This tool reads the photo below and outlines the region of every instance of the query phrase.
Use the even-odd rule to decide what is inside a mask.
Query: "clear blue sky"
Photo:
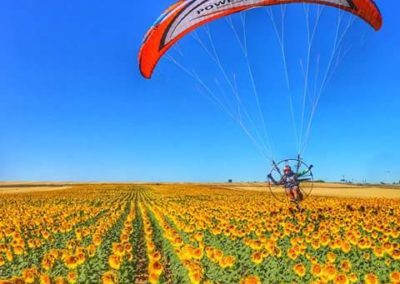
[[[230,178],[237,180],[263,180],[270,163],[263,158],[237,125],[214,105],[196,92],[195,84],[174,66],[162,61],[154,80],[147,81],[140,77],[137,67],[137,53],[145,32],[158,16],[173,1],[108,1],[46,0],[26,1],[4,0],[0,13],[0,180],[109,180],[122,181],[135,180],[158,181],[224,181]],[[339,68],[323,96],[316,116],[305,158],[316,166],[317,178],[337,181],[342,175],[359,180],[379,181],[389,179],[400,179],[399,116],[400,94],[400,34],[398,22],[400,14],[396,1],[377,1],[384,18],[384,26],[381,32],[373,33],[361,20],[354,24],[354,47]],[[281,117],[287,118],[287,108],[273,107],[286,96],[278,45],[273,46],[273,30],[265,11],[252,10],[247,15],[248,40],[252,47],[250,56],[265,50],[263,59],[251,57],[270,132],[271,139],[276,148],[276,160],[297,153],[290,141],[292,134],[283,135],[291,125],[282,124]],[[198,43],[188,37],[180,46],[185,62],[198,63],[201,73],[209,70],[203,66],[205,55],[195,56],[190,53]],[[223,20],[209,26],[220,48],[226,43]],[[321,49],[331,46],[333,39],[319,35]],[[295,16],[287,21],[288,30],[295,30],[300,20]],[[328,16],[320,23],[320,30],[329,29],[329,21],[336,19]],[[243,72],[235,70],[232,62],[226,62],[230,74],[237,72],[240,80]],[[244,97],[250,96],[251,85],[239,87]],[[259,37],[260,25],[265,25],[264,38]],[[288,50],[288,58],[297,51],[292,45]],[[235,53],[227,50],[228,58]],[[232,43],[232,48],[238,49],[237,43]],[[347,46],[353,46],[351,37]],[[304,37],[304,30],[298,34]]]

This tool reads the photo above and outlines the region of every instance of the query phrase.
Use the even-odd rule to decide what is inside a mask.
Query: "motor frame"
[[[309,197],[312,193],[314,186],[314,178],[312,170],[312,166],[307,164],[304,160],[299,157],[296,159],[288,159],[282,160],[277,163],[273,161],[272,169],[269,172],[268,176],[271,175],[275,180],[279,181],[283,175],[281,171],[286,165],[289,165],[296,174],[303,173],[301,172],[307,171],[307,174],[299,178],[299,188],[304,195],[303,201]],[[282,186],[283,185],[275,185],[268,177],[268,188],[272,196],[278,201],[284,203],[288,201],[287,197]],[[278,193],[278,187],[282,194]]]

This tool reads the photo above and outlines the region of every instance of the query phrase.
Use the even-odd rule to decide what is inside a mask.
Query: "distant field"
[[[378,187],[377,185],[363,186],[346,184],[330,183],[315,183],[312,195],[317,196],[338,197],[369,198],[400,198],[400,187],[380,185]],[[238,190],[261,191],[269,190],[266,184],[258,184],[247,183],[243,184],[237,183],[239,184],[222,184],[220,185],[229,188]],[[275,190],[280,192],[280,189]]]
[[[7,183],[0,183],[0,194],[5,193],[21,193],[38,192],[51,191],[65,189],[70,187],[70,185],[62,184],[40,183],[41,184],[35,183],[15,183],[9,182]]]
[[[368,198],[400,198],[400,186],[384,185],[375,185],[363,186],[347,184],[331,183],[315,183],[312,195],[317,196],[337,197]],[[27,182],[23,183],[13,182],[0,182],[0,193],[23,193],[61,190],[69,188],[72,186],[78,186],[78,183],[53,183],[49,182],[39,183],[31,183]],[[226,188],[235,190],[256,191],[268,191],[269,189],[265,183],[211,183],[210,186]],[[276,189],[277,193],[282,190]],[[102,183],[94,183],[98,185]],[[146,183],[138,183],[142,185]]]

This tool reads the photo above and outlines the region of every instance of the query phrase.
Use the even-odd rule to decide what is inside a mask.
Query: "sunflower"
[[[338,274],[334,280],[333,282],[336,284],[349,284],[350,282],[350,281],[345,274]]]
[[[344,260],[342,260],[340,264],[340,266],[342,270],[342,271],[347,272],[349,272],[350,271],[352,266],[350,261],[346,259]]]
[[[196,284],[201,282],[202,275],[201,274],[199,271],[196,271],[189,273],[189,277],[191,281],[191,283]]]
[[[400,250],[398,249],[394,249],[396,250],[393,250],[391,255],[394,260],[400,260]]]
[[[175,239],[174,237],[173,243],[172,243],[174,247],[178,247],[183,245],[184,244],[182,238],[180,237],[176,237]]]
[[[77,255],[78,261],[78,265],[82,265],[85,261],[85,254],[83,253],[78,253]]]
[[[7,250],[7,246],[4,244],[0,244],[0,252],[6,252]],[[2,238],[4,239],[4,236],[2,237],[1,232],[0,230],[0,238]]]
[[[390,275],[390,279],[391,283],[398,284],[400,283],[400,272],[396,271],[394,273],[393,271]]]
[[[251,256],[252,263],[253,261],[255,264],[259,264],[263,261],[263,257],[261,252],[253,252]]]
[[[306,270],[303,264],[296,264],[293,268],[294,272],[300,277],[304,277],[306,274]]]
[[[113,271],[107,271],[109,272],[105,272],[102,276],[102,280],[103,284],[114,284],[118,283],[118,278],[117,274]]]
[[[14,277],[11,279],[11,283],[14,284],[26,284],[26,283],[23,278],[18,277]]]
[[[134,256],[132,252],[127,252],[125,256],[128,262],[129,260],[129,262],[133,261]]]
[[[42,231],[42,235],[44,239],[48,239],[50,237],[50,233],[46,231]]]
[[[110,267],[114,269],[119,270],[121,265],[121,258],[119,256],[115,255],[110,255],[112,256],[109,256],[108,262]]]
[[[390,235],[393,239],[396,239],[400,237],[400,228],[397,228],[397,230],[391,230]]]
[[[223,257],[223,252],[221,250],[217,249],[215,249],[213,255],[215,260],[218,261]]]
[[[344,242],[343,241],[341,245],[341,249],[344,253],[348,253],[350,252],[352,248],[350,243],[345,241]]]
[[[149,267],[148,270],[150,274],[153,273],[159,276],[163,271],[163,267],[159,261],[154,261],[149,263]]]
[[[379,236],[378,232],[377,231],[373,231],[371,234],[371,236],[373,239],[377,239]]]
[[[273,249],[273,253],[275,256],[280,258],[282,256],[282,252],[280,248],[279,247],[276,247]]]
[[[77,283],[78,277],[77,273],[74,271],[70,271],[69,273],[68,271],[66,278],[67,278],[67,282],[72,284]]]
[[[60,276],[58,277],[56,277],[54,281],[55,284],[64,284],[65,282],[64,278]]]
[[[362,237],[364,238],[359,239],[357,244],[360,249],[367,249],[371,247],[371,243],[368,239],[367,237]]]
[[[192,250],[191,253],[192,258],[199,260],[203,257],[203,250],[199,248],[196,248]]]
[[[149,273],[148,279],[149,283],[154,284],[159,283],[159,275],[158,275],[154,273]]]
[[[240,284],[260,284],[262,283],[260,279],[258,278],[260,277],[254,276],[249,276],[245,278],[240,281]]]
[[[129,235],[125,233],[121,234],[120,238],[121,242],[125,242],[129,241]]]
[[[22,273],[23,281],[24,279],[25,283],[32,283],[34,282],[37,275],[37,270],[33,268],[34,269],[25,269]]]
[[[260,250],[262,248],[262,244],[260,240],[256,240],[252,242],[250,246],[253,250]]]
[[[311,243],[312,248],[315,250],[319,249],[320,247],[321,246],[319,241],[317,240],[313,240]]]
[[[78,265],[79,258],[73,255],[69,255],[71,256],[67,256],[64,260],[65,265],[70,269],[73,270],[77,268],[79,264]]]
[[[290,248],[287,253],[287,255],[290,259],[295,260],[298,256],[298,254],[295,249],[291,248]]]
[[[225,268],[232,267],[235,261],[235,257],[231,256],[227,256],[222,258],[221,258],[219,262],[220,267]]]
[[[385,252],[383,248],[378,246],[377,246],[373,249],[373,253],[376,257],[381,258],[384,256]]]
[[[128,243],[124,244],[124,250],[127,252],[132,252],[133,248],[132,244]]]
[[[365,284],[377,284],[379,283],[379,279],[376,275],[372,273],[369,273],[364,276],[364,278]]]
[[[124,246],[122,244],[118,243],[113,243],[112,246],[112,250],[115,255],[119,256],[123,256],[125,253]]]
[[[329,264],[325,266],[324,265],[323,271],[323,275],[326,279],[331,280],[335,279],[337,272],[337,271],[334,265],[330,264]]]
[[[53,266],[54,262],[52,258],[48,256],[45,256],[42,261],[42,268],[45,270],[51,270],[49,269]]]
[[[320,242],[322,246],[327,246],[329,244],[330,240],[329,236],[325,235],[324,235],[322,236],[321,237]]]
[[[310,282],[310,284],[326,284],[326,282],[321,279],[317,279],[317,280]]]
[[[221,228],[217,227],[212,229],[211,228],[211,233],[214,235],[220,235],[222,231],[221,232]]]
[[[149,255],[149,259],[155,261],[159,261],[161,258],[161,254],[157,251],[155,252],[154,252]]]
[[[337,257],[335,253],[331,252],[328,252],[326,257],[327,257],[328,262],[333,263],[336,261],[336,257]]]
[[[94,257],[96,254],[96,250],[97,250],[95,245],[91,244],[92,245],[89,245],[86,249],[87,254],[89,257],[90,258]]]
[[[393,247],[391,243],[389,242],[385,242],[383,245],[383,249],[384,249],[386,253],[391,253],[393,249]]]
[[[233,256],[229,256],[225,257],[225,259],[229,266],[233,266],[236,260],[237,259]]]
[[[311,268],[311,274],[314,276],[320,276],[322,273],[322,269],[321,265],[320,265],[316,263],[317,264],[313,264]]]
[[[49,276],[50,275],[45,274],[41,274],[43,275],[40,275],[39,279],[39,283],[42,284],[51,284],[51,280]]]
[[[198,242],[202,242],[203,238],[204,240],[204,234],[202,232],[198,232],[194,235],[194,239]]]
[[[149,252],[153,252],[156,248],[155,244],[151,241],[150,240],[147,244],[148,250]]]
[[[352,272],[349,276],[349,279],[351,283],[355,283],[358,282],[358,278],[357,274],[353,273]]]
[[[94,235],[92,239],[93,243],[95,246],[99,246],[102,242],[102,239],[100,235]]]
[[[12,262],[14,258],[12,252],[10,251],[6,251],[6,259],[10,262]]]
[[[33,239],[29,239],[31,240],[28,240],[28,247],[31,248],[35,248],[36,247],[35,242]]]

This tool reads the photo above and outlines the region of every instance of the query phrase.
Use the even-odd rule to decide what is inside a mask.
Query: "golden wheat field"
[[[0,194],[0,283],[215,283],[400,283],[400,198],[379,198],[327,197],[315,195],[304,201],[304,212],[290,212],[288,204],[276,202],[268,191],[237,186],[209,185],[162,184],[158,185],[98,185],[72,185],[34,192],[27,190],[20,192],[16,189]]]

